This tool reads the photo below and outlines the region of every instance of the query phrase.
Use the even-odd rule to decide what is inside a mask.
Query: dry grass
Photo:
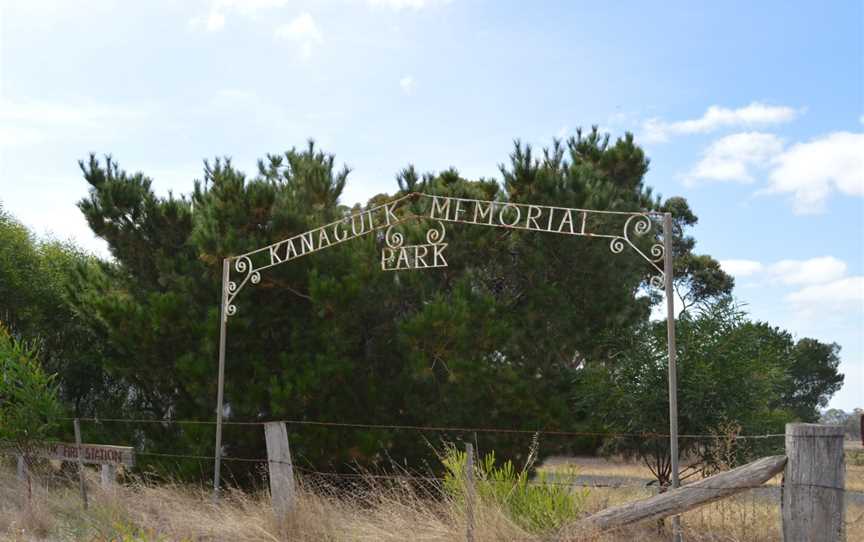
[[[95,471],[90,471],[90,508],[85,512],[82,508],[75,480],[43,480],[34,485],[32,505],[26,506],[26,492],[7,468],[0,473],[0,540],[103,541],[405,541],[442,541],[465,540],[465,519],[461,509],[444,498],[433,499],[406,485],[373,485],[365,490],[337,491],[328,486],[302,487],[295,510],[281,523],[273,515],[266,495],[229,491],[218,504],[212,503],[208,489],[170,484],[131,483],[108,492],[100,491]],[[721,501],[683,515],[683,524],[688,540],[759,541],[779,540],[779,507],[775,499],[745,495]],[[541,536],[524,531],[495,507],[485,506],[477,511],[476,541],[586,540],[585,533],[568,531]],[[650,495],[650,490],[643,488],[611,489],[593,489],[586,504],[589,512]],[[658,541],[669,539],[668,526],[659,529],[657,522],[647,522],[621,532],[591,539],[601,541],[635,540]],[[849,541],[861,540],[862,519],[847,532]],[[850,507],[846,518],[851,521],[864,515],[864,507]]]
[[[847,440],[845,444],[846,460],[846,488],[850,490],[864,492],[864,448],[860,441],[853,441]]]
[[[616,457],[607,458],[574,456],[576,457],[553,457],[546,460],[540,469],[549,472],[567,473],[574,469],[580,475],[652,480],[653,476],[649,469],[642,463],[634,461],[629,461]],[[859,443],[846,446],[846,490],[864,492],[864,450]],[[779,486],[783,476],[779,475],[770,480],[767,485]]]
[[[642,463],[623,459],[619,457],[611,457],[575,456],[573,457],[551,457],[546,459],[540,469],[550,472],[560,472],[565,473],[574,470],[580,475],[593,476],[602,476],[636,478],[650,480],[654,478],[650,470]]]
[[[749,541],[758,542],[780,540],[780,509],[778,500],[759,496],[746,492],[730,498],[715,502],[686,513],[681,517],[686,540],[716,541]],[[649,497],[656,493],[646,488],[594,488],[591,493],[590,509],[597,510]],[[658,540],[669,540],[658,536]]]

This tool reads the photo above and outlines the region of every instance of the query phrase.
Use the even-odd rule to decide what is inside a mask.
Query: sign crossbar
[[[655,243],[646,251],[635,242],[635,237],[641,237],[651,232],[654,223],[662,218],[662,213],[651,211],[630,212],[598,210],[471,199],[467,198],[411,193],[388,202],[351,213],[335,221],[260,248],[230,258],[229,275],[238,275],[236,280],[230,277],[226,284],[226,318],[235,315],[238,309],[233,302],[238,293],[249,283],[260,283],[262,271],[369,234],[384,230],[389,249],[402,248],[403,234],[394,230],[405,223],[428,220],[443,223],[457,223],[609,240],[610,252],[620,254],[627,246],[650,264],[656,274],[651,279],[652,287],[663,288],[665,270],[661,267],[665,251],[663,244]],[[427,236],[430,245],[439,244],[445,233],[441,224],[440,229],[429,230]],[[425,208],[418,212],[407,203],[426,203]]]

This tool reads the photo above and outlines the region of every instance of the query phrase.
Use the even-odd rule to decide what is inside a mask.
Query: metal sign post
[[[217,416],[216,431],[214,476],[214,499],[218,499],[220,481],[221,454],[223,403],[224,377],[227,317],[228,319],[227,309],[229,296],[228,285],[230,273],[230,258],[225,258],[223,262],[222,283],[222,299],[220,313],[220,330],[218,360],[218,382],[216,418]]]
[[[255,250],[223,260],[220,326],[214,481],[214,498],[218,498],[222,449],[222,432],[225,349],[228,319],[238,313],[233,301],[247,283],[258,284],[261,279],[261,271],[374,232],[385,230],[381,252],[381,266],[384,271],[410,270],[447,267],[444,251],[449,244],[443,242],[446,234],[444,223],[449,222],[607,240],[612,254],[621,254],[627,246],[648,262],[653,269],[649,282],[655,288],[666,287],[669,348],[669,403],[673,488],[678,486],[677,407],[675,368],[674,314],[672,280],[672,218],[670,213],[604,211],[473,199],[410,193],[386,203],[351,213],[336,221]],[[398,228],[410,221],[426,221],[434,223],[426,232],[426,243],[405,245],[405,235]],[[633,241],[651,232],[655,221],[663,218],[664,243],[652,243],[645,252]],[[428,203],[420,214],[415,214],[404,202],[422,200]],[[237,281],[230,280],[232,272],[239,275]]]
[[[677,401],[677,357],[675,329],[673,278],[673,251],[672,247],[673,229],[672,217],[671,213],[665,213],[663,217],[664,259],[664,282],[667,313],[668,386],[670,441],[670,463],[673,489],[678,488],[680,484],[679,475]],[[680,517],[676,515],[672,517],[673,541],[677,542],[681,540]]]

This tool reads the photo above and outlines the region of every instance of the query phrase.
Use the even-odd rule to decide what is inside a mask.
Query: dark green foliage
[[[677,323],[679,434],[724,436],[732,425],[745,434],[783,433],[785,422],[805,419],[830,397],[844,377],[837,373],[836,345],[826,345],[811,339],[794,342],[788,333],[763,323],[753,323],[726,297],[703,305],[695,312],[683,313]],[[666,333],[665,321],[642,323],[631,333],[609,339],[614,353],[608,363],[591,365],[579,376],[580,389],[595,391],[576,399],[582,409],[592,408],[603,430],[622,433],[668,433],[668,415]],[[608,451],[637,456],[645,461],[663,485],[670,480],[668,437],[611,438],[606,444]],[[684,462],[695,461],[700,469],[715,469],[717,447],[724,439],[684,438],[680,440],[679,449]],[[735,442],[730,452],[736,462],[782,447],[782,438],[757,442]],[[801,381],[804,374],[812,381]]]
[[[646,289],[652,269],[634,253],[610,254],[607,241],[450,223],[446,269],[392,273],[380,271],[380,240],[373,234],[264,271],[259,285],[247,285],[235,301],[240,313],[229,320],[225,394],[227,420],[327,420],[350,423],[577,430],[618,423],[597,415],[606,398],[574,404],[573,397],[591,397],[598,382],[614,391],[627,371],[649,371],[656,385],[642,403],[623,404],[648,429],[665,425],[665,388],[659,342],[666,336],[647,321],[657,293]],[[53,329],[63,332],[45,353],[47,367],[57,367],[64,396],[79,414],[159,420],[214,419],[222,259],[268,245],[339,218],[350,210],[338,202],[351,174],[310,142],[306,148],[266,157],[250,179],[225,158],[205,163],[204,175],[187,195],[159,197],[144,173],[128,174],[109,158],[101,162],[93,156],[80,165],[91,192],[79,205],[93,231],[107,242],[114,260],[98,262],[62,245],[54,252],[15,225],[1,229],[19,263],[1,268],[0,287],[11,296],[9,321],[47,342]],[[503,185],[489,179],[467,180],[452,168],[437,174],[421,174],[411,165],[396,174],[397,193],[372,197],[370,205],[412,192],[491,200],[625,211],[670,210],[676,215],[676,277],[680,295],[698,307],[729,294],[733,282],[712,258],[694,253],[695,241],[683,233],[697,219],[681,197],[662,201],[642,182],[649,163],[630,135],[612,142],[595,129],[537,152],[517,142],[507,164],[501,166]],[[289,427],[297,464],[344,470],[350,461],[371,466],[400,462],[419,468],[438,463],[431,445],[476,436],[304,425]],[[92,423],[83,427],[85,440],[137,445],[143,451],[213,455],[214,428],[206,425]],[[766,373],[765,389],[774,402],[767,414],[801,408],[832,394],[830,370],[815,379],[806,398],[789,392],[791,384],[811,377],[816,354],[802,349],[799,368]],[[19,269],[43,261],[64,262],[48,295],[25,299]],[[227,426],[224,437],[226,456],[256,458],[264,456],[261,427]],[[529,438],[481,434],[479,447],[523,464]],[[172,462],[142,455],[140,466],[187,477],[208,476],[211,462]],[[594,450],[597,440],[551,439],[540,443],[540,454]],[[618,356],[641,340],[652,347],[631,356],[633,363],[618,366]],[[255,464],[227,462],[228,477],[254,473]],[[681,348],[694,348],[688,340],[707,340],[682,322]],[[409,238],[422,236],[422,223],[404,226]],[[49,299],[61,304],[52,321]],[[712,408],[736,407],[714,402]]]
[[[694,238],[683,234],[684,230],[697,224],[698,218],[692,211],[684,198],[674,197],[665,201],[660,210],[670,212],[673,216],[673,228],[676,234],[673,240],[674,281],[673,286],[685,312],[692,307],[730,294],[734,286],[734,279],[720,268],[719,262],[707,255],[700,255],[693,252],[696,242]]]
[[[27,340],[38,350],[45,369],[49,374],[57,373],[60,397],[76,415],[87,416],[108,405],[119,391],[112,384],[102,366],[103,356],[101,345],[94,340],[95,336],[70,305],[68,293],[77,269],[96,266],[97,259],[83,252],[71,243],[53,240],[38,240],[22,225],[0,207],[0,320],[5,323],[13,337]]]
[[[575,370],[587,355],[603,347],[596,339],[605,328],[629,326],[647,318],[651,300],[634,296],[650,275],[645,263],[631,254],[611,255],[606,243],[543,234],[454,225],[448,231],[450,267],[435,271],[392,274],[379,271],[378,242],[372,235],[266,271],[259,285],[246,287],[236,302],[241,313],[229,321],[226,399],[232,419],[320,419],[347,422],[506,427],[574,429],[585,422],[570,415]],[[338,202],[349,174],[311,144],[305,149],[267,156],[254,179],[248,179],[227,160],[213,161],[189,198],[157,197],[144,174],[126,174],[110,158],[102,165],[94,158],[81,165],[92,192],[80,205],[94,231],[106,240],[117,261],[81,272],[74,302],[79,314],[86,314],[106,347],[112,374],[130,386],[127,413],[154,418],[213,418],[220,272],[222,258],[258,248],[328,222],[346,211]],[[612,144],[596,130],[545,150],[541,159],[534,159],[531,148],[517,143],[509,164],[502,167],[504,190],[493,180],[467,181],[454,168],[435,175],[420,175],[411,165],[396,176],[399,189],[456,196],[620,210],[655,209],[660,203],[641,182],[648,162],[629,136]],[[291,437],[299,458],[317,466],[342,464],[350,460],[373,464],[389,457],[414,463],[434,459],[424,435],[395,432],[304,427]],[[211,439],[158,427],[147,432],[148,445],[158,447],[181,438],[194,453],[209,453]],[[261,457],[261,436],[228,428],[226,455]],[[501,437],[483,444],[509,457],[517,457],[528,443]],[[544,452],[567,448],[565,441],[545,443]]]
[[[37,350],[33,345],[12,336],[4,326],[0,323],[0,447],[5,448],[11,447],[20,454],[26,454],[37,445],[52,435],[62,411],[54,376],[45,373],[37,359]]]
[[[844,375],[838,372],[840,347],[835,343],[825,343],[809,338],[804,338],[797,341],[788,353],[787,381],[782,397],[781,404],[792,412],[796,418],[806,422],[816,423],[820,416],[819,410],[825,407],[833,394],[840,389],[844,381]],[[773,332],[784,335],[787,345],[792,344],[792,338],[788,333],[775,328]]]

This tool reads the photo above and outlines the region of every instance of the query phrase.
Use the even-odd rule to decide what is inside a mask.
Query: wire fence
[[[671,434],[651,431],[635,432],[569,431],[542,429],[523,429],[455,426],[435,426],[358,423],[311,420],[278,419],[265,421],[245,421],[223,420],[221,425],[230,426],[263,426],[273,422],[299,426],[315,426],[368,429],[438,432],[471,433],[487,433],[555,436],[587,437],[656,438],[660,437],[669,438]],[[207,420],[145,419],[119,418],[78,418],[78,421],[100,423],[142,423],[176,425],[216,425],[217,421]],[[731,438],[738,440],[753,440],[786,437],[785,433],[766,433],[758,435],[735,435]],[[728,435],[714,434],[679,434],[678,439],[727,439]],[[60,418],[65,421],[73,421],[75,418]],[[795,437],[810,437],[809,434]]]
[[[281,419],[277,420],[226,420],[221,423],[227,427],[263,428],[267,423],[284,423],[295,436],[304,427],[343,429],[457,434],[472,437],[476,443],[477,435],[496,435],[537,438],[541,437],[617,439],[669,439],[669,434],[653,431],[627,432],[593,431],[572,431],[540,428],[534,429],[503,428],[495,427],[360,423],[318,420]],[[411,472],[397,461],[391,460],[387,468],[365,468],[356,463],[343,465],[335,470],[321,470],[303,459],[302,454],[292,460],[291,465],[298,475],[321,480],[362,481],[366,483],[386,480],[399,483],[444,483],[445,477],[432,474],[432,469],[423,473]],[[646,468],[640,476],[607,474],[572,475],[562,471],[528,481],[529,485],[581,487],[621,490],[636,489],[657,492],[661,490],[654,476]],[[100,426],[112,424],[178,426],[216,426],[214,420],[133,418],[86,417],[78,418],[79,422]],[[781,445],[786,435],[782,433],[748,434],[685,434],[678,435],[678,439],[692,439],[708,441],[763,441],[774,439]],[[134,442],[136,455],[143,458],[215,462],[215,454],[183,453],[176,450],[153,450]],[[219,459],[227,464],[257,464],[263,466],[269,463],[283,463],[263,456],[254,457],[223,454]],[[263,452],[263,429],[259,435],[259,448]],[[63,421],[71,422],[75,418],[64,418]],[[760,484],[749,489],[765,488]],[[230,450],[230,441],[226,441],[226,447]],[[712,490],[725,489],[714,486]]]
[[[289,427],[303,428],[309,426],[342,429],[355,429],[466,434],[473,435],[476,441],[476,434],[531,436],[534,440],[540,436],[559,437],[586,437],[606,439],[668,439],[670,434],[652,431],[629,432],[589,431],[571,431],[552,429],[525,429],[489,427],[359,423],[312,420],[281,419],[277,420],[226,420],[221,423],[228,427],[263,427],[270,422],[284,423]],[[446,478],[425,473],[421,474],[412,473],[392,460],[390,465],[403,472],[377,472],[363,468],[358,464],[346,464],[342,470],[325,471],[304,465],[302,458],[291,462],[291,467],[301,475],[323,479],[374,481],[385,480],[400,482],[444,483]],[[639,476],[614,474],[591,474],[585,475],[561,473],[538,480],[530,480],[528,484],[611,489],[621,490],[634,489],[661,490],[656,480],[647,469]],[[83,417],[77,421],[96,425],[111,424],[179,426],[215,426],[216,422],[211,420],[92,417]],[[763,441],[771,439],[802,438],[813,438],[813,435],[787,435],[783,433],[766,433],[762,434],[680,434],[678,438],[711,441]],[[212,462],[216,460],[215,454],[183,453],[176,451],[155,451],[133,441],[136,456],[158,459],[187,460]],[[254,464],[264,465],[268,463],[278,464],[284,462],[264,457],[243,457],[222,454],[220,460],[227,463]],[[772,487],[760,484],[744,489],[763,489]],[[714,485],[705,490],[730,489]],[[72,422],[76,418],[61,418],[62,421]],[[837,487],[812,485],[833,490]],[[860,499],[864,504],[864,491]],[[104,444],[123,444],[113,442]]]
[[[600,439],[669,439],[669,434],[652,431],[620,432],[598,431],[570,431],[544,428],[528,429],[464,426],[358,423],[320,420],[284,420],[225,420],[223,426],[243,430],[235,436],[253,437],[258,441],[237,448],[261,454],[235,455],[228,453],[219,457],[224,463],[242,465],[245,472],[257,472],[259,482],[264,483],[268,466],[290,464],[300,484],[312,489],[325,487],[337,490],[368,489],[406,485],[431,496],[442,495],[448,479],[441,467],[423,472],[413,470],[393,460],[384,468],[366,468],[357,463],[342,463],[330,471],[303,459],[302,451],[289,462],[266,457],[263,427],[272,421],[285,423],[291,436],[292,452],[303,447],[294,447],[293,438],[301,439],[306,430],[367,430],[461,435],[460,440],[477,443],[478,435],[500,436],[535,441],[540,437],[563,439],[586,437]],[[78,419],[84,435],[83,442],[92,442],[93,437],[109,441],[112,434],[123,435],[124,442],[101,442],[105,444],[134,446],[136,456],[159,462],[199,461],[202,478],[216,458],[214,453],[200,453],[212,444],[209,435],[217,422],[211,420],[91,417]],[[703,477],[696,475],[683,486],[689,491],[746,490],[730,501],[723,500],[689,514],[689,525],[737,527],[742,521],[749,524],[776,517],[780,511],[781,491],[779,483],[725,486],[716,484],[701,487],[697,482]],[[526,481],[525,485],[580,489],[587,492],[603,507],[664,492],[647,469],[641,469],[641,475],[607,473],[598,474],[589,469],[587,474],[580,472],[578,464],[583,458],[576,458],[577,472],[568,474],[566,462],[560,470],[547,464],[549,476],[538,476]],[[788,438],[812,438],[812,435],[788,435],[784,433],[759,434],[681,434],[680,439],[694,439],[708,442],[769,442],[781,448]],[[200,439],[189,453],[176,449],[166,449],[165,440],[150,439],[145,427],[154,424],[188,433],[183,440],[188,444],[190,435],[200,435]],[[816,489],[846,492],[848,507],[846,526],[858,525],[864,517],[864,493],[822,484],[806,484]],[[125,432],[112,429],[113,424],[130,426]],[[225,439],[226,451],[232,450],[234,439]],[[495,484],[495,480],[481,480],[477,483]],[[225,477],[232,480],[230,468]],[[73,418],[63,418],[71,424]]]

